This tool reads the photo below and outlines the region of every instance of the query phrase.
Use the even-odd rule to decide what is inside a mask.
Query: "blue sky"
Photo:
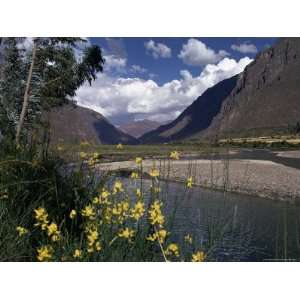
[[[86,85],[78,91],[78,103],[83,106],[91,108],[101,113],[115,124],[120,124],[128,121],[144,119],[151,119],[163,122],[175,118],[189,105],[209,87],[224,79],[241,72],[244,68],[261,50],[274,44],[277,38],[198,38],[89,38],[90,43],[99,45],[103,50],[106,61],[104,72],[90,88]]]

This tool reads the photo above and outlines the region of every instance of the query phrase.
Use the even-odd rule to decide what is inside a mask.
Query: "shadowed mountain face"
[[[181,139],[191,136],[207,128],[211,123],[214,117],[219,113],[223,102],[236,85],[237,76],[225,80],[208,89],[183,112],[182,112],[180,116],[172,122],[146,134],[139,139],[143,143],[147,143],[166,142],[174,140]]]
[[[224,102],[221,111],[213,121],[211,125],[202,135],[210,136],[216,134],[223,136],[230,136],[253,135],[266,134],[282,130],[286,130],[288,126],[294,126],[300,119],[300,38],[282,38],[271,48],[267,49],[258,55],[254,61],[240,75],[236,86],[229,97]]]
[[[205,92],[174,121],[142,136],[139,140],[143,143],[164,142],[186,138],[207,138],[227,136],[251,136],[286,131],[289,126],[293,126],[300,121],[300,38],[280,38],[274,46],[261,52],[251,64],[240,74],[219,83]]]
[[[50,128],[51,132],[50,137],[53,144],[60,142],[65,143],[80,143],[80,141],[87,141],[93,144],[115,144],[119,143],[128,144],[135,143],[135,139],[119,130],[111,124],[100,114],[89,109],[84,108],[69,104],[63,106],[57,107],[51,110],[49,114]]]
[[[162,124],[157,122],[145,119],[145,120],[138,121],[134,121],[129,123],[123,124],[118,127],[121,130],[125,133],[130,135],[136,138],[138,138],[148,132],[158,128],[158,127]]]

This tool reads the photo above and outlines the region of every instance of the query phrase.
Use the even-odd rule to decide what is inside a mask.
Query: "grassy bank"
[[[135,191],[134,195],[130,195],[121,182],[113,177],[109,179],[102,173],[101,178],[95,176],[92,166],[86,168],[83,163],[71,171],[65,168],[64,162],[56,157],[50,156],[41,157],[40,153],[25,149],[1,152],[0,171],[0,219],[1,223],[0,240],[0,261],[185,261],[202,261],[209,258],[206,254],[204,245],[199,249],[187,232],[186,247],[181,249],[179,245],[175,243],[170,228],[171,217],[164,214],[164,199],[160,194],[158,177],[160,171],[154,167],[151,174],[152,183],[148,192],[144,190],[143,181],[141,177],[143,165],[142,160],[137,159],[136,163],[137,167],[130,177],[139,184]],[[187,182],[186,189],[192,188],[192,177]],[[146,192],[151,194],[150,200],[145,200],[144,196]]]

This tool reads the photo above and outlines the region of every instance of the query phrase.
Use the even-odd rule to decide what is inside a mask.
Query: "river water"
[[[204,249],[208,254],[209,260],[220,261],[300,261],[300,207],[289,204],[256,197],[201,188],[197,187],[187,190],[182,183],[160,182],[161,191],[159,196],[164,202],[164,212],[168,219],[167,227],[172,233],[170,239],[184,247],[195,247],[189,250]],[[133,185],[130,179],[122,178],[128,189],[133,191],[138,185]],[[188,246],[184,241],[185,234],[191,234],[194,246]],[[143,180],[144,192],[149,191],[151,180]],[[145,198],[150,199],[150,195],[146,194]]]

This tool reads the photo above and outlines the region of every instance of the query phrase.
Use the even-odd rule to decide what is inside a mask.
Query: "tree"
[[[26,68],[21,56],[20,51],[17,46],[18,42],[16,38],[6,38],[2,40],[3,46],[3,61],[1,69],[0,88],[0,126],[3,136],[14,136],[19,119],[20,114],[21,110],[22,100],[22,96],[24,93],[24,79]]]
[[[77,60],[75,56],[75,51],[76,43],[85,41],[78,38],[37,38],[33,40],[33,46],[29,57],[30,65],[27,75],[26,84],[23,100],[21,113],[17,127],[16,138],[16,144],[19,146],[21,134],[26,116],[28,112],[31,98],[35,98],[35,103],[39,103],[42,109],[48,109],[66,102],[76,94],[76,90],[86,81],[90,83],[97,78],[97,72],[102,72],[104,61],[100,47],[95,45],[84,48],[82,59]]]

